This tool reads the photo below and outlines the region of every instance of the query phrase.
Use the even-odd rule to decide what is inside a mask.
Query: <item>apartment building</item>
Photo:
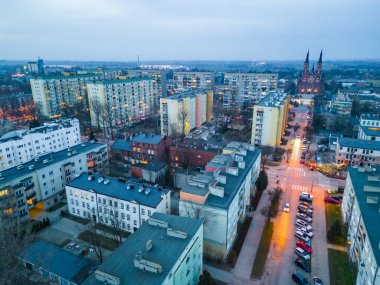
[[[69,106],[73,106],[78,104],[84,108],[88,108],[87,89],[87,83],[102,79],[102,74],[77,74],[79,75],[59,76],[54,76],[38,77],[30,79],[31,88],[34,102],[37,109],[45,116],[52,118],[56,118],[64,115],[65,109]]]
[[[123,77],[124,75],[123,69],[119,68],[98,68],[96,69],[87,69],[77,70],[76,73],[80,75],[87,74],[95,74],[100,75],[102,80],[111,80],[116,78]]]
[[[126,182],[121,179],[97,175],[89,175],[86,173],[82,173],[66,185],[66,194],[68,203],[69,213],[72,215],[87,219],[91,219],[96,222],[111,226],[117,227],[124,231],[135,232],[154,212],[166,213],[170,213],[170,191],[157,186],[134,182],[130,181]]]
[[[155,106],[159,106],[160,100],[160,98],[166,97],[167,95],[167,85],[166,87],[167,79],[167,70],[161,69],[137,69],[135,70],[127,70],[127,76],[132,78],[135,77],[147,77],[151,78],[152,82],[153,93],[154,101]]]
[[[171,135],[174,133],[182,133],[187,134],[194,128],[199,127],[204,123],[211,120],[212,116],[213,99],[213,95],[212,91],[201,90],[185,91],[166,98],[160,98],[161,135]]]
[[[330,108],[331,108],[331,112],[337,115],[344,117],[349,117],[351,116],[352,104],[353,104],[351,98],[347,95],[341,94],[332,95],[331,105]]]
[[[271,92],[257,104],[253,108],[252,135],[251,140],[251,144],[255,145],[276,146],[280,145],[287,123],[290,96],[281,91],[277,92]]]
[[[106,284],[133,285],[137,284],[142,285],[167,285],[186,284],[193,285],[197,284],[203,269],[202,261],[203,255],[203,224],[201,220],[159,213],[155,213],[132,235],[101,265],[94,272],[84,283],[84,285],[101,285]]]
[[[37,156],[41,155],[48,152],[54,152],[79,144],[81,139],[79,121],[76,119],[66,119],[68,120],[55,121],[44,123],[44,125],[30,130],[16,130],[3,135],[0,139],[0,171],[17,166],[30,160]]]
[[[254,186],[259,174],[260,169],[261,151],[248,144],[237,142],[230,142],[223,150],[223,154],[215,156],[205,167],[205,172],[201,174],[188,175],[184,173],[183,183],[180,187],[180,193],[179,212],[180,216],[192,217],[199,218],[204,220],[204,248],[205,254],[220,259],[226,259],[233,245],[237,235],[238,224],[243,222],[250,205],[250,196],[254,191]]]
[[[196,89],[200,89],[213,90],[214,86],[215,74],[214,72],[187,71],[186,71],[175,71],[173,74],[173,82],[172,86],[173,90],[171,91],[180,92],[187,91]]]
[[[336,163],[343,164],[350,166],[363,166],[363,167],[380,165],[380,141],[373,141],[367,140],[338,137],[337,144],[335,156]]]
[[[361,139],[365,140],[378,141],[380,142],[380,117],[379,115],[371,114],[362,114],[360,117],[359,122],[360,126],[359,127],[359,131],[358,138]]]
[[[106,174],[108,170],[108,161],[107,146],[103,144],[89,142],[85,142],[60,151],[41,155],[28,162],[19,165],[0,172],[0,199],[8,201],[7,206],[2,208],[0,214],[5,214],[17,217],[22,221],[29,220],[29,210],[35,207],[42,209],[50,208],[65,198],[65,184],[75,178],[75,175],[86,172]]]
[[[111,125],[114,126],[128,124],[131,122],[137,122],[142,120],[151,114],[153,107],[153,88],[151,78],[137,78],[101,81],[87,84],[91,122],[92,126],[104,128],[108,129]]]
[[[252,106],[264,98],[269,92],[278,90],[277,89],[278,74],[266,73],[230,73],[228,72],[224,74],[224,84],[225,88],[223,94],[223,105],[228,108],[228,107],[235,106],[239,108],[249,107]]]
[[[368,284],[380,284],[380,230],[379,226],[380,214],[379,210],[380,194],[380,169],[368,168],[349,168],[341,207],[344,222],[347,224],[347,243],[349,248],[348,252],[350,260],[355,264],[358,272],[356,282],[357,285]]]

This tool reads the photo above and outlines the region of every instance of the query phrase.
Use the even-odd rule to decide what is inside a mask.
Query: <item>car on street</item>
[[[321,278],[320,278],[316,276],[313,278],[313,285],[323,285],[324,284]]]
[[[305,234],[310,238],[314,237],[313,236],[313,232],[312,231],[308,231],[305,227],[299,227],[295,230],[303,232]]]
[[[313,211],[309,210],[310,209],[306,209],[304,208],[299,206],[298,209],[298,213],[302,213],[306,215],[311,218],[313,218]]]
[[[305,196],[300,196],[299,201],[308,202],[312,202],[312,199],[309,198]]]
[[[305,202],[300,202],[299,205],[306,207],[311,210],[313,210],[313,206],[309,203]]]
[[[283,211],[289,213],[290,208],[290,204],[289,203],[285,203],[285,205]]]
[[[306,222],[302,220],[298,219],[297,219],[295,224],[297,225],[295,226],[301,227],[305,227],[307,230],[312,231],[312,227]]]
[[[304,260],[300,258],[297,258],[295,261],[296,266],[297,266],[307,272],[311,272],[311,269],[310,262]]]
[[[296,237],[301,240],[307,243],[310,242],[310,238],[304,233],[301,231],[296,230],[295,235],[294,233],[295,237]]]
[[[308,285],[310,284],[306,278],[306,277],[302,275],[302,274],[298,272],[294,272],[292,275],[292,279],[296,284],[301,285]]]
[[[300,198],[302,198],[308,202],[312,202],[313,198],[313,195],[310,194],[306,192],[302,192],[300,195]]]
[[[303,213],[297,213],[296,217],[309,223],[312,223],[312,218],[311,218],[305,214]]]
[[[310,255],[308,254],[302,249],[298,247],[296,247],[295,252],[295,254],[305,260],[310,260]]]
[[[305,242],[301,241],[297,241],[296,243],[296,247],[299,247],[305,251],[306,253],[311,254],[312,252],[312,247],[307,245]]]
[[[333,204],[337,205],[340,204],[340,201],[332,198],[330,197],[325,197],[324,201],[327,203]]]

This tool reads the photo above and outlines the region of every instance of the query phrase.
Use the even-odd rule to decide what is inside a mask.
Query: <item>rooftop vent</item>
[[[146,189],[145,192],[146,196],[147,195],[152,191],[150,189]]]
[[[69,153],[68,151],[67,156],[70,157],[71,155],[70,151]]]
[[[79,151],[75,150],[71,153],[73,154],[77,154],[78,152]]]
[[[117,277],[101,271],[98,268],[95,272],[95,276],[96,280],[97,280],[105,284],[115,285],[119,285],[120,283],[120,278]]]
[[[153,241],[152,240],[148,240],[146,243],[146,251],[150,251],[152,249],[153,245]]]
[[[104,178],[103,177],[99,177],[98,180],[97,180],[99,184],[103,182]]]
[[[368,196],[367,197],[367,201],[366,199],[367,204],[378,204],[378,197]]]
[[[95,177],[91,175],[88,176],[88,181],[94,180]]]
[[[134,185],[128,184],[127,186],[127,190],[130,190],[134,188]]]
[[[163,228],[168,228],[168,222],[162,221],[158,219],[150,218],[148,220],[148,224],[152,226],[157,226]]]
[[[22,165],[18,165],[17,168],[19,170],[24,168],[24,166]]]
[[[107,185],[110,181],[107,177],[104,181],[104,184]]]
[[[187,237],[187,233],[182,231],[176,230],[172,228],[167,228],[167,235],[173,237],[179,238],[182,239],[186,239]]]
[[[141,185],[138,190],[139,193],[143,192],[144,188],[144,187],[145,186]]]
[[[35,165],[30,165],[29,168],[29,170],[34,170],[35,169]]]
[[[80,145],[83,147],[86,145],[83,143]]]
[[[49,160],[48,159],[44,159],[43,161],[43,165],[44,164],[48,163]]]
[[[153,273],[159,274],[162,273],[162,267],[160,264],[144,259],[143,259],[141,250],[135,255],[134,262],[134,266],[139,269]]]

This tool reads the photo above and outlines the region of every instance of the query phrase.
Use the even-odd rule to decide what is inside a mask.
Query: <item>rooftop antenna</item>
[[[137,55],[137,60],[138,68],[140,64],[139,63],[139,55]]]

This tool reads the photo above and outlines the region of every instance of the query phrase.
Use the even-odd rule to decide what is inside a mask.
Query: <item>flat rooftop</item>
[[[8,183],[20,177],[22,177],[32,173],[35,171],[42,169],[76,156],[82,153],[86,153],[97,149],[102,147],[107,148],[105,144],[87,142],[83,142],[83,143],[70,147],[70,151],[71,155],[68,157],[68,149],[61,150],[61,151],[44,154],[38,157],[36,162],[36,158],[28,162],[21,164],[24,167],[17,166],[0,172],[1,175],[0,180],[0,185]],[[31,170],[28,168],[34,165],[34,169]]]
[[[120,285],[145,285],[162,284],[172,270],[174,266],[203,223],[201,220],[178,216],[162,214],[163,213],[154,213],[150,218],[168,223],[168,227],[187,233],[187,237],[184,239],[174,237],[167,235],[167,228],[150,225],[149,222],[145,222],[135,233],[128,237],[124,243],[98,268],[98,270],[116,277],[120,278]],[[163,271],[159,274],[149,272],[139,269],[134,266],[134,258],[140,250],[144,259],[160,264]],[[86,279],[84,285],[104,285],[104,282],[97,281],[94,274]],[[146,251],[146,242],[152,239],[152,250]]]
[[[93,192],[103,195],[126,201],[132,201],[152,208],[156,208],[163,198],[161,196],[162,194],[166,194],[170,191],[160,187],[156,187],[146,184],[136,182],[126,181],[128,182],[120,181],[116,178],[108,177],[104,177],[104,181],[107,178],[109,182],[106,184],[102,183],[98,183],[98,179],[103,176],[97,175],[90,175],[96,179],[92,180],[89,180],[89,175],[84,172],[65,185],[86,191]],[[142,185],[143,191],[140,192],[139,189]],[[129,184],[130,189],[126,189]]]
[[[269,92],[266,96],[257,103],[256,106],[263,107],[271,107],[278,108],[282,105],[284,104],[284,100],[286,99],[287,94],[282,92]]]
[[[362,140],[361,139],[345,138],[339,137],[338,140],[340,146],[355,148],[363,149],[376,150],[380,150],[380,141]]]
[[[175,95],[171,96],[165,97],[165,99],[175,100],[179,100],[185,98],[191,98],[196,96],[196,94],[205,94],[206,92],[206,90],[204,89],[196,89],[194,90],[181,92]]]
[[[164,137],[160,135],[152,134],[141,133],[136,135],[131,138],[131,142],[143,143],[150,144],[159,144],[164,138]]]

